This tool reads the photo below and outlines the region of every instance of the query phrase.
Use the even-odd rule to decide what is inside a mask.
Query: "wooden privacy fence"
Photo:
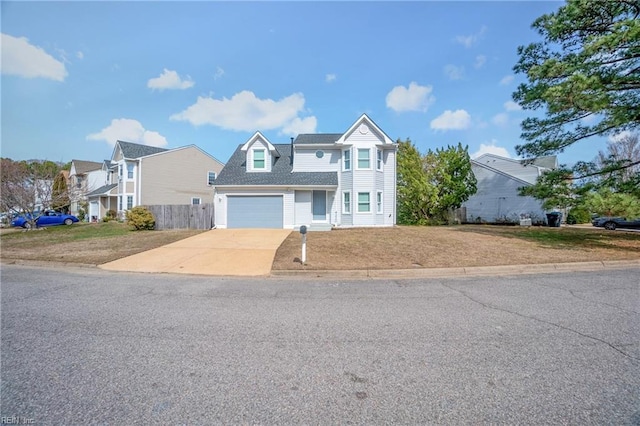
[[[156,221],[155,228],[159,230],[170,229],[211,229],[214,223],[214,212],[213,203],[208,204],[190,205],[157,205],[145,206],[153,215]]]

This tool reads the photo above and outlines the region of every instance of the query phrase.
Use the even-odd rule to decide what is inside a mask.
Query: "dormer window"
[[[263,170],[266,168],[265,157],[265,149],[254,149],[253,152],[253,169],[259,169]]]

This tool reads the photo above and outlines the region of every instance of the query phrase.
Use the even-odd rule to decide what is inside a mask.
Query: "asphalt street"
[[[284,278],[238,279],[110,272],[93,269],[51,269],[14,265],[1,265],[1,414],[3,423],[73,425],[100,424],[487,424],[640,424],[640,269],[556,274],[404,280],[319,280]]]

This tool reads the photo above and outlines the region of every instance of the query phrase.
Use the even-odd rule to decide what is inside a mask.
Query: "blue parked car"
[[[45,211],[37,218],[36,223],[38,227],[61,225],[70,225],[80,220],[75,216],[52,211]],[[30,229],[32,225],[27,218],[31,216],[28,214],[18,216],[11,221],[11,226],[16,227],[22,227],[26,229]]]

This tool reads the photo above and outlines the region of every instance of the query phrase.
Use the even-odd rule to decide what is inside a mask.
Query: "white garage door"
[[[283,198],[281,195],[271,196],[227,196],[227,228],[283,228]]]

